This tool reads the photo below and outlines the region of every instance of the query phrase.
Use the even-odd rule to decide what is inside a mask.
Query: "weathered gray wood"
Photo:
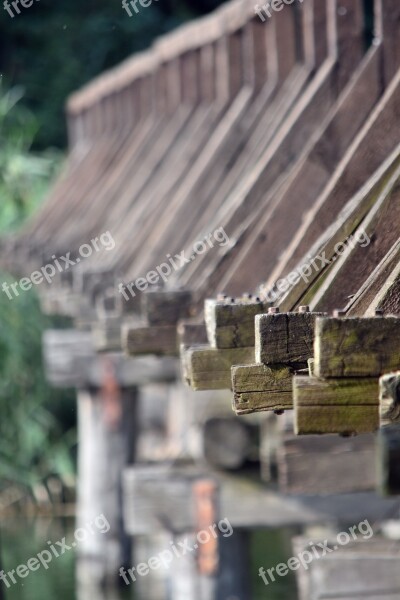
[[[295,376],[293,382],[293,390],[295,414],[295,431],[297,435],[312,434],[337,433],[346,434],[374,432],[379,428],[379,389],[378,380],[374,378],[364,379],[360,378],[322,379],[315,377],[309,377]]]
[[[237,415],[241,415],[255,412],[266,411],[279,411],[293,408],[292,389],[292,379],[294,371],[288,367],[283,365],[266,366],[261,364],[256,364],[247,366],[232,366],[233,409]]]
[[[93,323],[92,328],[92,337],[94,346],[97,352],[103,352],[122,351],[121,329],[123,324],[129,325],[129,320],[124,319],[120,316],[109,316],[100,319]],[[134,320],[131,325],[134,325]]]
[[[89,536],[79,545],[80,549],[77,572],[79,582],[117,583],[119,567],[130,563],[130,547],[129,540],[121,522],[122,500],[122,492],[121,483],[123,470],[134,462],[135,456],[137,411],[137,396],[135,388],[123,390],[118,389],[113,372],[105,372],[103,386],[101,390],[78,391],[78,423],[79,427],[78,462],[78,471],[79,483],[78,487],[77,520],[78,527],[86,529],[88,523],[94,522],[102,515],[105,520],[103,526],[105,531],[108,522],[108,533],[100,533],[100,527],[94,535]]]
[[[371,316],[374,314],[376,309],[380,308],[380,303],[385,300],[386,294],[391,295],[391,288],[396,286],[400,261],[400,240],[399,238],[386,255],[376,267],[355,295],[349,301],[345,309],[347,316],[356,316],[362,314],[366,316]],[[398,316],[399,310],[395,309],[383,314],[393,314]],[[371,315],[370,310],[374,311]]]
[[[178,320],[190,317],[191,313],[192,295],[190,291],[155,291],[146,293],[142,295],[142,313],[150,326],[169,325],[176,324]]]
[[[318,318],[316,323],[314,355],[315,361],[315,373],[317,377],[378,377],[382,374],[398,369],[400,361],[400,319],[395,317],[376,318]]]
[[[400,372],[383,375],[380,379],[380,411],[381,425],[388,425],[394,423],[400,423]]]
[[[398,562],[400,555],[400,544],[382,537],[372,530],[372,524],[364,522],[360,530],[355,526],[354,534],[358,536],[355,541],[347,528],[342,529],[349,535],[351,541],[347,545],[339,542],[346,536],[336,535],[327,535],[328,546],[332,551],[326,553],[324,557],[321,549],[319,552],[319,558],[312,561],[306,570],[302,569],[296,572],[302,592],[299,600],[363,600],[367,599],[380,600],[393,599],[399,597],[400,591],[400,576],[398,568]],[[294,555],[308,550],[313,554],[311,546],[314,543],[318,549],[318,540],[314,540],[311,544],[308,537],[303,536],[294,540]]]
[[[271,365],[277,363],[307,367],[307,360],[313,357],[313,350],[315,323],[317,316],[321,316],[325,313],[315,313],[305,312],[303,313],[283,313],[258,315],[255,319],[255,352],[256,362]]]
[[[178,323],[177,331],[179,344],[188,347],[195,345],[203,344],[207,344],[208,339],[207,337],[206,326],[204,322],[198,322],[190,320],[183,320]]]
[[[254,317],[260,313],[264,312],[265,308],[261,300],[251,296],[246,298],[238,299],[229,298],[225,300],[213,300],[209,299],[205,301],[205,319],[209,344],[214,348],[224,349],[242,347],[249,347],[254,345]]]
[[[192,494],[193,483],[204,476],[204,472],[197,468],[193,468],[189,471],[161,465],[138,465],[124,472],[124,479],[125,497],[130,499],[124,505],[124,518],[127,524],[128,532],[132,535],[145,535],[162,527],[175,532],[184,532],[192,529],[194,522],[193,508],[190,501]]]
[[[277,450],[279,487],[283,493],[307,495],[317,495],[340,494],[370,490],[374,490],[376,486],[375,462],[376,458],[376,442],[374,434],[366,434],[355,437],[343,438],[336,435],[296,437],[290,435],[283,439]]]
[[[133,327],[129,326],[122,326],[122,345],[124,350],[128,355],[133,356],[150,354],[159,355],[178,355],[177,332],[176,326]]]
[[[254,362],[254,347],[248,348],[240,348],[219,350],[208,346],[196,346],[185,351],[186,374],[192,388],[196,390],[223,389],[231,389],[231,367],[236,364],[250,364]]]
[[[372,316],[377,309],[381,311],[383,315],[393,315],[399,317],[400,315],[400,260],[399,260],[383,284],[380,290],[375,296],[366,311],[365,316]],[[385,266],[389,268],[389,259]]]
[[[43,351],[47,380],[56,387],[79,387],[83,388],[89,386],[100,387],[102,383],[103,357],[97,354],[90,333],[74,330],[47,330],[43,337]],[[106,356],[112,359],[119,384],[125,387],[145,384],[151,381],[173,381],[177,376],[179,366],[176,359],[169,357],[156,358],[151,356],[131,358],[125,356],[120,353],[110,353]]]

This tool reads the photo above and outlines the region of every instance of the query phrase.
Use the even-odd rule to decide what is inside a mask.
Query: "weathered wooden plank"
[[[318,559],[312,560],[306,569],[299,569],[296,573],[301,591],[300,600],[392,600],[399,597],[400,591],[400,574],[398,568],[398,562],[400,554],[400,547],[399,542],[384,538],[374,530],[373,525],[365,520],[350,530],[346,528],[341,533],[326,535],[329,551],[318,553]],[[310,538],[303,536],[294,540],[294,555],[307,551],[313,556],[312,544],[318,548],[317,540],[310,543]]]
[[[316,323],[314,356],[315,360],[315,373],[317,377],[378,377],[382,374],[398,369],[400,361],[400,319],[395,317],[354,318],[318,318]]]
[[[278,363],[307,367],[307,362],[313,355],[314,334],[316,318],[325,314],[307,312],[307,306],[300,313],[286,313],[264,314],[255,317],[255,354],[256,362],[270,365]]]
[[[400,316],[400,259],[383,284],[382,287],[373,299],[366,311],[366,316],[370,316],[374,311],[378,310],[385,314],[394,315],[398,317]],[[387,263],[385,266],[389,266]]]
[[[195,390],[226,389],[231,389],[232,384],[231,379],[231,367],[236,364],[250,364],[254,362],[254,347],[246,348],[225,349],[221,350],[215,349],[208,346],[199,346],[190,348],[186,352],[186,374],[191,386]]]
[[[376,476],[374,467],[376,455],[376,442],[374,434],[366,434],[355,437],[343,438],[336,435],[296,437],[291,436],[285,437],[277,450],[279,488],[283,493],[307,495],[317,495],[340,494],[373,490],[376,486]]]
[[[279,411],[293,408],[292,389],[292,378],[294,371],[288,367],[283,365],[266,366],[258,364],[244,366],[232,366],[233,409],[237,415],[240,415],[263,411]]]
[[[312,304],[316,308],[322,307],[326,310],[332,310],[336,307],[346,305],[350,296],[360,288],[373,270],[375,265],[382,260],[397,240],[399,234],[398,229],[392,225],[400,222],[400,190],[398,184],[400,176],[398,172],[398,177],[391,178],[383,194],[378,197],[368,214],[350,239],[346,240],[336,246],[337,250],[328,275],[322,283],[317,283]]]
[[[46,372],[46,376],[50,383],[56,387],[101,387],[103,383],[103,356],[97,353],[90,332],[86,332],[74,330],[47,330],[43,337],[43,350]],[[155,358],[150,356],[146,357],[129,358],[120,353],[112,353],[107,356],[112,360],[119,385],[126,387],[144,385],[150,382],[163,381],[168,382],[176,379],[178,372],[177,360],[172,357]]]
[[[380,307],[381,293],[385,294],[395,281],[397,277],[397,270],[400,263],[400,240],[399,238],[386,255],[376,267],[355,295],[349,301],[345,309],[347,316],[355,316],[363,314],[367,316],[371,316],[369,313],[370,308],[374,311]],[[397,315],[399,311],[395,311],[388,313]]]
[[[142,313],[150,326],[167,325],[173,325],[180,319],[187,318],[191,316],[192,295],[190,291],[181,290],[183,291],[159,291],[149,292],[142,295]]]
[[[193,320],[183,320],[178,322],[177,331],[179,344],[185,346],[186,348],[195,345],[202,345],[207,344],[208,339],[207,337],[206,326],[204,322],[197,322]]]
[[[383,375],[380,379],[380,409],[381,425],[388,425],[394,423],[400,423],[400,372]]]
[[[208,339],[211,347],[223,349],[228,348],[249,347],[254,345],[254,320],[255,316],[264,312],[265,308],[263,304],[259,298],[254,298],[250,295],[240,299],[229,298],[225,300],[217,300],[209,299],[205,301],[205,317]]]
[[[176,326],[140,327],[122,326],[122,345],[124,352],[131,356],[148,354],[161,355],[178,355],[177,334]]]
[[[348,434],[373,432],[379,428],[379,391],[378,380],[373,378],[332,379],[326,380],[315,377],[294,376],[293,389],[295,416],[295,431],[297,435],[333,433]]]
[[[374,205],[388,194],[399,177],[400,169],[400,146],[380,165],[376,172],[372,174],[363,186],[346,204],[312,246],[307,248],[306,253],[299,261],[293,273],[301,276],[286,293],[280,294],[276,287],[276,279],[279,275],[285,274],[285,279],[289,281],[288,271],[281,273],[279,265],[260,295],[267,294],[270,299],[275,297],[282,311],[291,310],[300,303],[314,305],[314,297],[319,288],[320,278],[324,276],[327,269],[326,263],[335,264],[336,256],[336,244],[342,244],[345,239],[351,240],[356,229],[361,225],[363,220]]]

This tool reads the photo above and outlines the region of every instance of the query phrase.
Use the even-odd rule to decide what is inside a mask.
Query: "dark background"
[[[100,73],[118,63],[133,53],[147,48],[156,37],[197,16],[208,13],[221,4],[221,0],[156,0],[147,8],[140,7],[140,12],[130,18],[119,0],[38,0],[29,8],[21,8],[21,14],[10,17],[0,1],[0,73],[7,88],[21,84],[24,89],[23,103],[35,114],[40,125],[32,148],[42,150],[50,146],[64,147],[66,142],[65,124],[63,115],[65,99],[69,94]]]

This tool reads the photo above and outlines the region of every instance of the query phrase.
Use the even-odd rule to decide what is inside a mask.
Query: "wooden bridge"
[[[322,539],[366,519],[376,524],[372,541],[355,541],[297,573],[300,600],[399,598],[399,542],[393,539],[393,529],[384,525],[389,516],[397,517],[400,476],[398,472],[400,397],[400,6],[397,0],[311,0],[283,5],[264,23],[255,13],[252,1],[229,2],[210,15],[157,40],[151,48],[102,75],[67,100],[70,147],[67,165],[42,209],[17,239],[8,242],[8,268],[28,276],[63,256],[75,262],[38,287],[44,312],[72,317],[73,329],[46,332],[44,347],[48,376],[53,385],[76,387],[79,413],[79,473],[78,520],[85,522],[103,512],[111,523],[111,534],[86,546],[80,560],[80,578],[88,583],[115,584],[121,566],[129,566],[215,522],[227,517],[236,533],[186,557],[155,577],[135,582],[151,600],[165,598],[165,578],[173,600],[250,600],[249,531],[291,524],[302,528],[304,535],[293,541],[294,552],[306,547],[315,524]]]

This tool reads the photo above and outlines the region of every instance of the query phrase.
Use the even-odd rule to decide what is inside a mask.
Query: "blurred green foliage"
[[[61,161],[61,153],[54,150],[38,153],[32,153],[32,145],[38,130],[38,121],[23,103],[23,93],[21,88],[14,88],[6,91],[0,82],[0,230],[8,232],[17,228],[33,213],[42,200],[49,183],[55,174]]]
[[[39,483],[45,485],[49,477],[63,479],[74,474],[74,459],[72,450],[75,443],[75,405],[72,394],[50,389],[45,379],[42,361],[41,339],[43,331],[53,325],[50,319],[42,315],[37,296],[32,292],[22,293],[11,301],[4,292],[0,290],[0,403],[1,409],[0,430],[0,489],[16,483],[32,491]],[[21,102],[21,92],[18,88],[6,91],[3,86],[0,91],[0,231],[8,231],[22,224],[33,212],[41,200],[60,162],[59,153],[32,153],[31,146],[38,129],[37,121]],[[1,272],[0,281],[13,282],[13,277]]]
[[[0,7],[0,71],[9,86],[22,85],[25,89],[25,101],[28,107],[34,111],[42,125],[35,141],[35,146],[42,149],[52,146],[64,147],[65,143],[65,128],[63,112],[66,97],[93,77],[123,60],[133,53],[147,48],[155,37],[172,29],[187,20],[210,11],[220,5],[222,0],[158,0],[132,17],[122,8],[122,0],[70,0],[66,2],[55,2],[51,0],[41,0],[12,18]]]

